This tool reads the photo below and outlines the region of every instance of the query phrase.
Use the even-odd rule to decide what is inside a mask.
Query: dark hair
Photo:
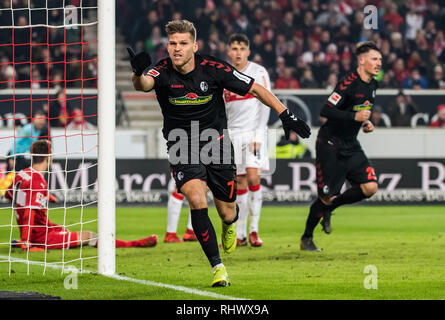
[[[37,141],[33,143],[31,147],[32,163],[34,164],[38,164],[43,162],[46,158],[50,156],[51,152],[51,143],[47,140],[42,139]]]
[[[235,33],[237,34],[233,34],[229,37],[228,44],[229,45],[230,45],[235,42],[244,43],[248,47],[250,46],[250,42],[247,36],[243,34]]]
[[[356,56],[358,56],[364,53],[366,53],[372,50],[374,50],[380,52],[380,50],[373,41],[367,41],[365,42],[360,42],[356,47]]]

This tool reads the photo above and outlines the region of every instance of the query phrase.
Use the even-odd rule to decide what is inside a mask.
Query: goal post
[[[115,110],[116,100],[115,77],[115,0],[98,0],[98,273],[106,275],[111,275],[115,273],[115,178]]]
[[[13,265],[21,265],[26,262],[28,275],[31,266],[42,267],[44,275],[47,266],[64,268],[79,266],[82,273],[86,261],[96,260],[98,274],[113,275],[116,269],[115,256],[116,233],[115,228],[115,132],[116,128],[115,47],[115,0],[37,0],[33,1],[0,1],[0,270],[6,266],[11,274]],[[16,241],[21,237],[19,228],[29,225],[35,227],[37,223],[18,221],[16,217],[17,203],[2,196],[10,188],[14,189],[14,181],[10,182],[8,178],[31,164],[16,166],[19,155],[24,160],[31,160],[31,143],[45,137],[51,141],[53,164],[44,174],[49,193],[57,202],[40,204],[50,222],[45,226],[46,234],[57,226],[73,232],[96,231],[98,235],[87,244],[79,242],[72,246],[70,240],[65,238],[48,241],[38,238],[31,246],[36,245],[36,249],[44,249],[43,253],[30,253],[29,247],[25,256]],[[36,121],[36,112],[40,113],[39,119],[45,118],[46,130],[39,131],[33,127]],[[30,140],[28,149],[17,149],[16,144],[26,138]],[[60,249],[48,256],[55,241]]]

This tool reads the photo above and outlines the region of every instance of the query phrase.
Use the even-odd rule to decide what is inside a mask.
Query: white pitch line
[[[126,281],[140,284],[150,286],[160,287],[183,292],[217,299],[232,300],[247,300],[249,299],[235,297],[224,295],[214,293],[186,287],[162,283],[153,281],[138,279],[127,277],[121,276],[116,274],[114,275],[102,275],[102,276],[110,278],[121,281]],[[36,261],[27,260],[5,256],[0,255],[1,259],[9,260],[9,259],[13,262],[35,265],[44,266],[45,263]],[[60,269],[64,268],[69,270],[70,266],[63,266],[56,264],[46,263],[46,266],[53,269]],[[97,273],[90,270],[83,269],[82,272],[85,273]]]

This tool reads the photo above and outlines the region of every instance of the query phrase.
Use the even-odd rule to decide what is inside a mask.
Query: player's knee
[[[189,203],[191,209],[199,209],[203,208],[207,206],[206,201],[206,197],[204,196],[198,192],[196,193],[191,193],[187,195],[187,199]]]
[[[326,196],[320,196],[319,198],[322,203],[327,206],[331,205],[334,198],[335,198],[334,196],[330,197]]]
[[[361,186],[363,194],[368,198],[372,196],[376,193],[377,193],[378,189],[378,184],[376,183],[366,183],[368,184],[364,184]]]

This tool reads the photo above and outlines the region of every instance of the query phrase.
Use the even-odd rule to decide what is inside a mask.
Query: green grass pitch
[[[337,209],[332,219],[333,231],[332,235],[325,235],[318,226],[314,235],[315,244],[324,249],[322,253],[303,252],[299,250],[299,238],[304,228],[308,207],[264,207],[260,222],[260,235],[265,243],[262,248],[239,247],[231,255],[221,254],[233,285],[226,288],[211,288],[212,274],[211,269],[198,243],[167,244],[163,243],[166,225],[166,208],[118,208],[116,220],[117,237],[126,240],[141,238],[154,233],[159,236],[159,244],[153,248],[120,248],[116,249],[117,273],[127,280],[104,277],[93,272],[97,271],[96,259],[83,260],[82,268],[92,271],[78,276],[77,289],[65,289],[64,281],[69,273],[63,275],[59,269],[47,268],[44,276],[42,266],[36,265],[29,265],[13,261],[9,275],[9,262],[0,262],[0,291],[34,291],[67,299],[150,299],[159,300],[216,299],[211,293],[236,298],[274,300],[329,299],[445,299],[445,212],[443,206],[393,207],[350,206]],[[65,261],[80,258],[80,248],[65,251],[53,250],[47,254],[47,262],[61,261],[63,253]],[[365,289],[369,274],[365,273],[365,266],[376,266],[377,274],[377,289]],[[80,209],[67,210],[66,224],[79,222]],[[178,230],[180,237],[185,230],[189,208],[183,208]],[[11,220],[11,210],[0,210],[0,226],[9,225]],[[219,238],[221,223],[214,208],[210,208],[210,215]],[[10,227],[0,227],[0,243],[9,241]],[[83,212],[84,219],[95,218],[97,208],[86,208]],[[96,256],[96,248],[84,247],[81,254],[86,257]],[[39,252],[29,253],[29,261],[43,261],[44,255]],[[0,260],[9,255],[9,246],[0,244]],[[50,219],[60,224],[63,220],[63,213],[52,213]],[[26,253],[17,250],[12,253],[13,258],[27,259]],[[96,222],[84,225],[84,229],[96,230]],[[183,287],[198,290],[200,294],[177,289]],[[148,281],[143,283],[129,282],[128,278]],[[14,227],[13,238],[18,238],[18,230]],[[73,226],[71,230],[80,230],[80,226]],[[71,264],[80,267],[77,261]]]

